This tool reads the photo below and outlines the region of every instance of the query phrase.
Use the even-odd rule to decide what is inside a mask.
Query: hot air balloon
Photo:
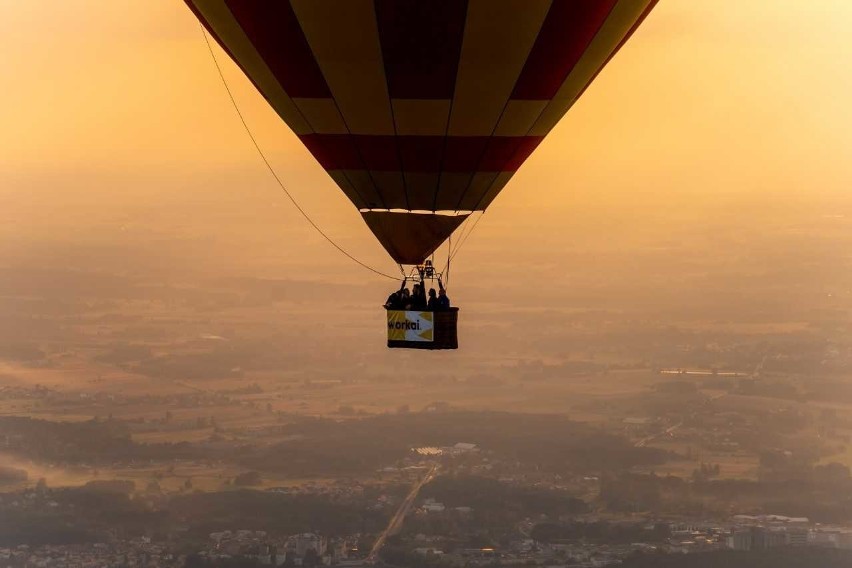
[[[401,265],[421,265],[474,211],[485,211],[515,173],[649,13],[658,0],[184,0],[211,35],[232,58],[360,212],[366,224],[394,260]]]

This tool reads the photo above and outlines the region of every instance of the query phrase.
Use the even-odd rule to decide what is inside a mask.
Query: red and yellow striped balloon
[[[368,225],[393,258],[401,264],[419,264],[441,244],[472,211],[484,211],[535,148],[562,117],[653,8],[657,0],[185,0],[191,9],[360,211]]]

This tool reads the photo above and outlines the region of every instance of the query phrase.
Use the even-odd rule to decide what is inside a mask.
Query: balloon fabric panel
[[[656,0],[356,0],[185,0],[210,33],[234,60],[357,208],[376,212],[391,210],[462,213],[487,209],[514,174],[654,7]],[[452,231],[446,215],[408,217],[402,212],[365,217],[366,222],[394,259],[414,260],[422,251],[435,249]]]

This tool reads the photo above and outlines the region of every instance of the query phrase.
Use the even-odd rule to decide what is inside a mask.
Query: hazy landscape
[[[850,204],[838,199],[770,206],[716,200],[665,222],[660,208],[609,208],[619,228],[570,211],[532,231],[521,218],[508,237],[490,238],[487,216],[462,253],[470,259],[451,272],[450,295],[462,309],[459,352],[447,353],[389,352],[384,346],[381,298],[392,284],[351,272],[335,280],[317,280],[277,259],[278,242],[248,243],[240,223],[255,212],[250,201],[226,198],[202,205],[180,195],[129,207],[118,220],[66,199],[33,195],[4,207],[0,413],[6,544],[98,541],[108,525],[128,539],[137,533],[171,540],[180,526],[201,547],[209,533],[232,529],[264,530],[272,536],[315,531],[333,538],[374,538],[422,467],[440,464],[441,472],[418,496],[472,511],[465,519],[415,515],[384,549],[387,562],[413,548],[418,534],[435,534],[430,546],[461,550],[473,546],[512,547],[512,532],[528,524],[540,543],[561,542],[568,536],[540,536],[563,523],[669,523],[698,518],[720,525],[733,515],[789,515],[834,527],[851,523],[852,414],[850,316],[852,305]],[[63,222],[40,234],[21,235],[22,203],[31,210],[63,209]],[[11,499],[28,493],[56,504],[47,517]],[[419,455],[413,448],[452,448],[456,443],[475,444],[476,453]],[[271,214],[268,228],[296,241],[308,231],[302,226],[277,227]],[[342,260],[330,253],[312,261],[329,270]],[[568,222],[580,237],[567,241],[558,237]],[[240,498],[239,515],[219,500]],[[668,532],[642,538],[654,542],[671,539]],[[185,507],[202,507],[205,513],[187,516]],[[194,223],[185,222],[183,208],[194,210]],[[250,506],[257,491],[268,496]]]
[[[852,11],[846,0],[742,2],[734,10],[709,0],[663,1],[541,144],[483,216],[475,214],[451,239],[456,255],[447,267],[448,242],[433,257],[459,314],[458,351],[388,350],[384,304],[399,272],[343,193],[235,63],[205,35],[186,3],[174,0],[0,2],[0,380],[0,565],[4,568],[363,566],[459,568],[474,566],[844,568],[852,566],[852,179],[848,28]],[[263,164],[263,158],[310,218],[338,245],[383,276],[351,263],[308,224]],[[568,6],[568,2],[507,2],[513,6]],[[347,6],[411,5],[396,0]],[[538,104],[553,94],[510,101]]]

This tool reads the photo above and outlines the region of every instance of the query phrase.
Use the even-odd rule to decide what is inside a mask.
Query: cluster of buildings
[[[484,548],[465,548],[447,552],[435,547],[429,546],[418,547],[412,551],[429,558],[441,558],[445,563],[455,566],[532,565],[561,566],[570,566],[574,568],[590,568],[617,564],[626,558],[639,552],[655,551],[659,548],[640,543],[624,544],[593,544],[589,543],[545,544],[536,542],[532,539],[524,539],[512,542],[506,549]],[[662,552],[683,552],[679,549],[665,546]]]
[[[114,567],[137,568],[173,568],[184,567],[185,557],[171,552],[162,544],[153,543],[148,539],[143,537],[123,542],[76,545],[51,545],[35,546],[21,545],[9,548],[0,548],[0,566],[36,568],[110,568]]]
[[[820,546],[852,550],[852,528],[810,524],[809,519],[772,515],[749,516],[737,515],[727,522],[716,524],[708,522],[670,524],[668,540],[652,544],[640,542],[626,544],[586,542],[581,540],[569,542],[544,543],[525,537],[513,541],[503,548],[469,548],[442,550],[442,538],[418,534],[412,552],[454,566],[514,565],[519,564],[590,568],[616,564],[628,557],[643,552],[682,554],[724,549],[754,551],[780,547]],[[283,537],[272,537],[264,531],[244,530],[226,530],[210,534],[208,544],[195,555],[203,561],[214,563],[243,558],[268,566],[363,566],[369,551],[358,549],[359,534],[343,538],[331,538],[315,533],[304,533]],[[144,536],[127,541],[81,545],[18,546],[0,549],[0,566],[36,568],[174,568],[183,566],[188,558],[170,551],[166,544],[156,543]],[[423,504],[437,509],[440,503],[429,500]]]
[[[282,538],[270,538],[265,531],[236,530],[210,533],[210,541],[207,547],[198,554],[202,559],[210,561],[222,561],[234,558],[253,558],[263,565],[278,566],[285,564],[296,566],[352,566],[361,564],[367,553],[358,549],[358,536],[331,539],[316,533],[304,533]]]
[[[425,447],[412,448],[412,452],[420,456],[426,457],[447,456],[454,456],[477,452],[479,449],[476,444],[467,442],[459,442],[452,446],[436,447],[433,446]]]
[[[431,498],[426,498],[417,512],[428,514],[431,513],[441,513],[447,511],[446,505]],[[463,515],[472,513],[473,509],[467,506],[460,506],[449,509]]]
[[[552,543],[543,543],[530,538],[517,539],[504,548],[486,548],[442,549],[442,538],[419,535],[414,539],[417,546],[412,552],[455,566],[514,565],[530,565],[565,566],[589,568],[617,564],[628,557],[640,553],[671,554],[687,554],[729,549],[749,551],[764,550],[775,547],[798,547],[813,546],[852,549],[852,528],[812,525],[808,519],[773,515],[750,516],[738,515],[727,522],[720,523],[709,521],[674,523],[669,525],[669,537],[663,542],[636,542],[625,544],[577,541]],[[645,530],[655,528],[650,523]]]
[[[852,550],[852,529],[844,527],[837,527],[821,525],[811,525],[807,518],[788,517],[777,515],[762,515],[758,516],[738,515],[733,518],[737,524],[726,538],[727,547],[736,550],[766,550],[771,548],[789,546],[797,547],[818,546]]]

